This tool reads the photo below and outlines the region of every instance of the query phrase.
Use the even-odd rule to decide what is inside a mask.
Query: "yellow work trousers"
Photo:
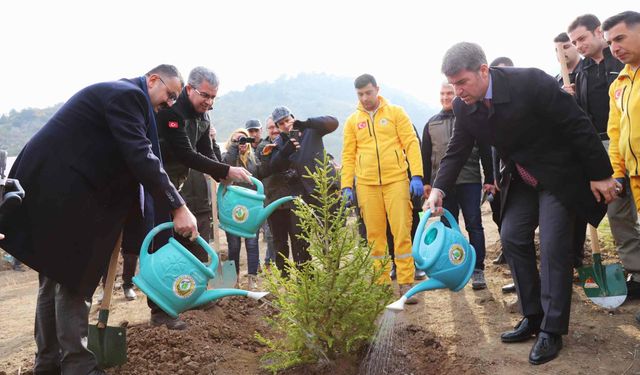
[[[367,232],[367,239],[372,245],[372,256],[374,260],[374,266],[378,269],[382,266],[382,262],[388,250],[386,232],[388,220],[394,241],[396,272],[398,284],[411,284],[414,280],[414,262],[411,252],[411,237],[412,211],[409,195],[409,184],[408,179],[384,185],[368,185],[356,184],[356,190],[358,203]],[[388,262],[379,283],[390,283],[390,262]]]

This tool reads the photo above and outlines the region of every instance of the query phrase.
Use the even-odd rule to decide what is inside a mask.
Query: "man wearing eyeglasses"
[[[94,355],[87,347],[89,305],[85,302],[93,293],[107,265],[127,218],[141,211],[141,184],[157,203],[171,208],[175,231],[181,235],[197,236],[196,221],[166,174],[157,155],[158,143],[153,111],[172,104],[170,97],[180,92],[183,82],[179,71],[171,65],[160,65],[143,76],[132,79],[95,84],[83,89],[67,101],[45,125],[29,141],[19,155],[8,176],[19,180],[27,193],[21,205],[0,223],[0,231],[7,236],[0,243],[2,248],[39,273],[39,288],[35,319],[35,339],[37,346],[34,374],[106,374],[99,369]]]
[[[190,72],[187,85],[177,97],[174,105],[170,108],[160,111],[157,116],[157,121],[159,132],[161,153],[164,167],[172,182],[178,189],[182,187],[192,169],[209,175],[218,181],[222,180],[228,182],[237,181],[252,184],[249,178],[251,174],[243,168],[230,166],[217,161],[213,151],[212,142],[209,136],[211,125],[208,112],[212,107],[218,91],[219,81],[217,75],[206,67],[196,67]],[[170,329],[181,330],[187,327],[186,323],[179,319],[171,317],[150,301],[148,301],[151,311],[151,324],[156,326],[165,325]],[[183,243],[191,252],[202,261],[207,262],[208,254],[196,244]],[[157,208],[156,222],[166,221]]]

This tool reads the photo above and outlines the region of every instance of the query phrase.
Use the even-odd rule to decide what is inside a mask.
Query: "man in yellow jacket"
[[[626,11],[611,17],[603,23],[604,34],[614,57],[626,64],[609,88],[610,106],[608,125],[607,131],[610,139],[609,153],[614,173],[613,178],[624,178],[627,174],[630,179],[631,192],[637,207],[640,207],[640,67],[640,12]],[[629,298],[640,298],[640,253],[628,254],[623,260],[625,268],[630,275],[627,285]]]
[[[409,194],[416,196],[423,196],[422,172],[423,170],[419,142],[410,119],[402,107],[391,104],[378,94],[379,88],[374,77],[368,74],[363,74],[354,81],[359,101],[358,109],[345,122],[342,160],[341,185],[344,196],[350,201],[353,195],[354,176],[359,207],[367,232],[367,239],[373,246],[374,267],[380,268],[387,251],[386,229],[388,220],[394,240],[397,280],[402,294],[409,290],[414,280],[414,263],[411,253],[411,234],[412,214]],[[391,283],[389,273],[391,264],[387,263],[381,282]],[[411,173],[411,182],[408,181],[408,167]],[[415,299],[406,302],[415,303]]]

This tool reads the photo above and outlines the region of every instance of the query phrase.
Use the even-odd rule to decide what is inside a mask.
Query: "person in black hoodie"
[[[325,150],[323,140],[324,136],[338,129],[338,121],[335,117],[327,116],[310,118],[305,121],[296,120],[290,110],[283,105],[275,108],[272,114],[272,118],[281,133],[276,139],[269,163],[272,173],[284,172],[288,181],[290,195],[299,195],[306,203],[317,203],[311,195],[316,187],[312,179],[302,177],[308,174],[306,168],[313,172],[319,160],[323,158]],[[292,239],[292,249],[294,262],[299,265],[311,259],[307,250],[308,245],[294,235]],[[287,225],[292,233],[299,233],[298,218],[291,212],[282,223],[271,221],[275,226]],[[276,265],[281,272],[286,275],[284,267],[284,257],[288,257],[288,253],[282,255],[283,247],[277,247]],[[274,242],[280,243],[287,238],[278,238],[274,230]],[[336,186],[336,194],[339,187]]]

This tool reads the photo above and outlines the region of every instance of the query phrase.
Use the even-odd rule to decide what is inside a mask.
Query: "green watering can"
[[[263,206],[265,198],[263,185],[258,179],[251,177],[252,181],[257,188],[258,191],[239,186],[230,186],[224,185],[217,191],[218,211],[218,215],[220,223],[220,228],[227,232],[240,237],[249,238],[255,238],[258,230],[262,224],[273,212],[276,208],[285,203],[294,199],[294,196],[285,196],[273,202],[266,207]]]
[[[173,223],[168,222],[159,225],[150,231],[145,238],[141,247],[140,258],[140,273],[133,278],[133,282],[155,303],[168,314],[175,318],[182,312],[226,296],[245,296],[256,300],[266,296],[269,292],[253,292],[244,290],[227,288],[207,290],[208,281],[214,278],[219,263],[219,259],[216,253],[202,237],[198,237],[196,241],[211,256],[211,264],[207,266],[199,260],[181,244],[173,238],[169,238],[169,242],[152,254],[147,251],[155,235],[161,231],[173,228]]]
[[[449,222],[450,228],[446,227],[441,221],[432,222],[426,229],[425,227],[432,211],[427,210],[421,219],[417,228],[413,243],[412,254],[417,268],[423,270],[429,278],[413,287],[397,301],[387,306],[387,309],[402,311],[406,300],[415,294],[428,290],[448,288],[453,291],[458,291],[466,285],[472,275],[476,260],[476,254],[473,247],[462,234],[456,221],[449,211],[444,208],[444,215]]]

